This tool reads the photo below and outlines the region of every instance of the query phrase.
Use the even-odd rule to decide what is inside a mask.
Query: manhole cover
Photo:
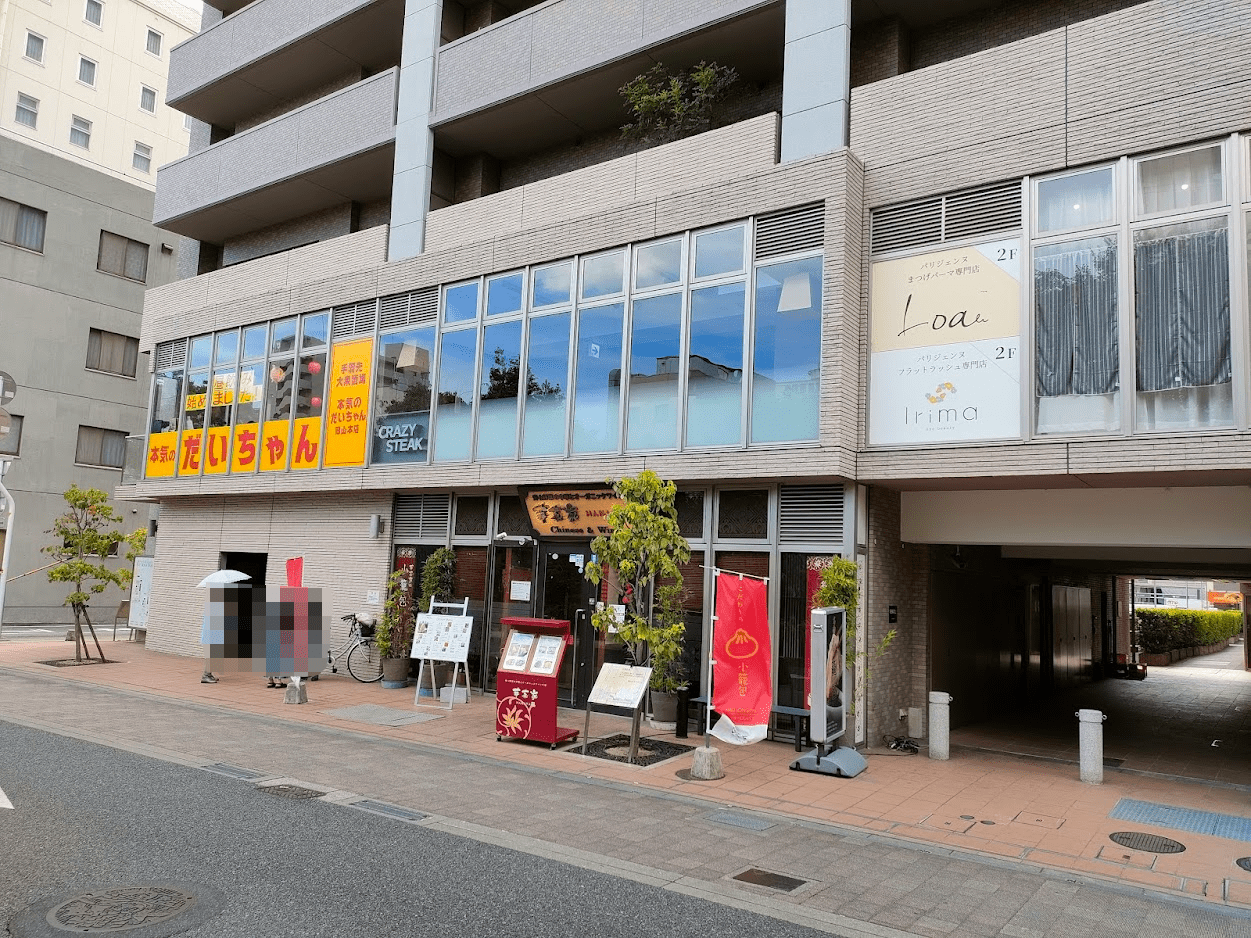
[[[328,793],[290,784],[280,784],[276,785],[260,786],[258,790],[281,797],[293,800],[308,800],[322,797]]]
[[[1184,844],[1168,838],[1152,834],[1140,832],[1115,832],[1109,835],[1110,839],[1117,844],[1130,849],[1146,852],[1162,854],[1171,854],[1184,852],[1186,848]]]
[[[1251,857],[1242,857],[1235,861],[1237,866],[1246,871],[1251,872]]]
[[[733,879],[777,890],[790,892],[806,884],[806,880],[796,878],[755,868],[751,868],[734,876]]]
[[[48,912],[46,917],[49,924],[62,930],[80,933],[107,933],[129,931],[145,926],[162,923],[191,909],[195,903],[195,896],[178,889],[154,886],[139,886],[111,889],[85,893],[65,901]]]

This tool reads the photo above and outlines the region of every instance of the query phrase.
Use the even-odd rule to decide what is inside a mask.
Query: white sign
[[[147,630],[149,613],[151,582],[154,557],[137,557],[134,564],[128,623],[128,628]]]
[[[517,671],[525,671],[530,652],[535,636],[531,633],[522,633],[514,632],[499,666],[500,670]]]
[[[472,635],[473,616],[456,616],[422,613],[417,616],[410,657],[416,659],[466,663]]]
[[[565,641],[563,636],[542,635],[538,637],[529,672],[535,674],[550,675],[554,673]]]
[[[380,601],[380,591],[375,589],[367,591],[365,600],[366,604],[377,605]]]
[[[510,593],[509,597],[510,601],[528,602],[531,598],[531,581],[515,580],[510,581]]]
[[[647,689],[652,672],[651,667],[633,667],[628,665],[606,663],[602,667],[588,698],[589,703],[634,709],[639,706]]]

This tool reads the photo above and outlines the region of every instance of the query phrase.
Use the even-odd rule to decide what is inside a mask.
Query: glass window
[[[1138,161],[1137,166],[1139,187],[1138,198],[1138,213],[1148,215],[1162,212],[1183,211],[1224,201],[1221,153],[1220,145],[1207,148]]]
[[[235,397],[235,387],[236,373],[234,368],[214,372],[212,382],[212,391],[209,414],[209,427],[230,427]]]
[[[10,414],[9,432],[0,437],[0,455],[15,456],[20,455],[20,449],[22,430],[24,420],[22,416],[14,414]]]
[[[1038,433],[1111,430],[1120,428],[1118,300],[1118,238],[1111,236],[1037,247],[1034,252],[1035,354],[1037,407],[1036,422]]]
[[[519,312],[522,308],[523,286],[523,275],[519,273],[489,279],[487,287],[487,315],[491,316]]]
[[[293,317],[273,324],[270,347],[271,353],[282,353],[294,350],[296,337],[296,319]]]
[[[1233,421],[1228,229],[1224,217],[1136,231],[1134,241],[1135,320],[1136,328],[1136,424],[1139,429],[1185,429],[1231,425]]]
[[[515,457],[516,453],[517,409],[519,390],[522,322],[518,320],[488,326],[484,333],[480,379],[480,399],[478,415],[477,457],[482,459]]]
[[[47,215],[44,211],[6,199],[0,198],[0,242],[2,242],[42,253],[44,245]]]
[[[471,451],[472,412],[475,370],[477,359],[477,330],[467,329],[443,334],[440,338],[439,379],[435,428],[434,455],[436,461],[469,460]]]
[[[75,463],[110,468],[122,468],[125,463],[125,455],[126,433],[121,431],[79,425]]]
[[[271,360],[268,375],[269,381],[265,404],[265,416],[267,421],[288,419],[291,415],[295,386],[294,373],[295,363],[292,357]]]
[[[623,303],[579,310],[573,424],[573,452],[580,453],[615,451],[618,447],[619,431],[619,404],[622,358]]]
[[[329,315],[324,313],[304,315],[303,319],[302,340],[302,348],[306,350],[323,348],[327,345],[329,329]]]
[[[100,26],[102,22],[102,9],[103,5],[101,0],[86,0],[84,15],[84,19],[93,25]]]
[[[1109,224],[1115,221],[1115,208],[1113,170],[1109,167],[1041,181],[1037,191],[1037,223],[1039,232],[1058,231]]]
[[[435,330],[432,326],[383,335],[379,343],[378,370],[374,412],[375,416],[372,463],[426,462],[429,454],[431,385]]]
[[[70,143],[89,150],[92,128],[92,122],[77,116],[73,116],[71,122]]]
[[[625,252],[620,250],[583,259],[581,297],[587,299],[623,293]]]
[[[154,30],[148,28],[146,38],[146,50],[148,53],[159,57],[161,53],[162,43],[162,35]]]
[[[179,370],[170,370],[156,374],[154,378],[153,402],[149,432],[158,433],[177,430],[182,397],[183,372]]]
[[[297,418],[321,416],[323,412],[326,378],[326,364],[327,356],[325,352],[301,355],[300,375],[295,404],[295,414]]]
[[[472,282],[446,288],[444,296],[444,323],[451,323],[461,322],[476,319],[478,314],[478,304],[479,284],[476,280]]]
[[[86,362],[85,368],[133,378],[137,374],[138,339],[97,329],[90,329]]]
[[[16,122],[33,129],[37,127],[39,100],[30,96],[18,93],[15,117]]]
[[[45,42],[44,38],[32,32],[28,31],[26,35],[25,57],[39,63],[43,63]]]
[[[686,444],[690,446],[732,445],[741,442],[743,361],[746,303],[746,283],[740,282],[694,290],[692,294],[689,333]]]
[[[259,423],[262,415],[262,407],[264,399],[264,366],[262,362],[243,366],[239,370],[237,425]]]
[[[631,322],[630,377],[628,400],[627,450],[675,449],[678,442],[677,418],[681,361],[682,294],[676,293],[634,300]]]
[[[205,424],[205,415],[209,385],[209,371],[194,371],[188,374],[185,398],[185,406],[181,426],[182,430],[195,429],[203,429]]]
[[[90,86],[94,86],[96,81],[96,74],[97,66],[95,62],[85,57],[80,57],[78,75],[78,80],[83,83]]]
[[[529,334],[526,401],[523,434],[523,456],[536,456],[564,455],[566,447],[566,424],[568,367],[571,317],[570,313],[565,312],[531,319],[528,324]]]
[[[744,268],[744,227],[738,226],[733,228],[719,230],[696,235],[695,240],[695,278],[701,278],[742,272]]]
[[[156,99],[157,95],[155,90],[145,86],[141,86],[141,96],[140,105],[141,109],[150,113],[155,113],[156,107]]]
[[[239,335],[235,329],[228,332],[218,333],[216,337],[216,348],[214,360],[215,365],[233,364],[238,359]]]
[[[151,169],[151,162],[152,148],[149,146],[136,141],[132,158],[132,167],[145,173],[149,173]]]
[[[265,354],[267,335],[267,325],[262,325],[247,327],[243,330],[243,360],[249,360],[263,358]]]
[[[765,442],[813,440],[818,436],[818,398],[821,340],[822,257],[813,257],[758,268],[757,272],[752,393],[752,442]]]
[[[572,262],[566,261],[533,270],[533,293],[532,306],[539,307],[566,304],[570,301],[571,291]]]
[[[642,290],[673,284],[681,281],[682,271],[682,241],[677,239],[639,247],[636,252],[635,289]]]
[[[194,370],[207,369],[211,363],[213,343],[212,336],[203,336],[192,340],[190,348],[190,368]]]
[[[105,231],[101,231],[97,265],[97,270],[139,282],[146,282],[149,246],[148,244]]]

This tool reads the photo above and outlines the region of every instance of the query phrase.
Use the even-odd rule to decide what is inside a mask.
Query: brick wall
[[[263,228],[240,237],[227,240],[223,247],[223,266],[228,266],[280,251],[349,234],[352,229],[351,222],[352,210],[351,203],[345,203],[303,216],[294,220]]]

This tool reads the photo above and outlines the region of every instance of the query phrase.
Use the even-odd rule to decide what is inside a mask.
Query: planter
[[[650,690],[652,714],[649,721],[651,727],[671,731],[676,729],[677,707],[678,698],[676,693],[663,692]]]
[[[382,660],[382,686],[387,689],[400,689],[408,686],[408,674],[411,661],[406,658],[387,658]]]

